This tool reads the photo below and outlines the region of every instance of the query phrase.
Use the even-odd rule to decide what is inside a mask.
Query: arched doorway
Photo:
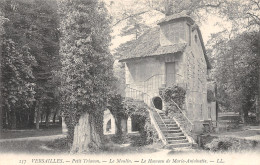
[[[162,99],[159,97],[154,97],[153,99],[153,103],[156,109],[162,110]]]

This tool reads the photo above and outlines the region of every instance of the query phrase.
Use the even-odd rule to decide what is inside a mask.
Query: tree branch
[[[114,24],[111,26],[113,27],[120,23],[121,22],[129,18],[139,16],[137,15],[141,15],[150,11],[151,10],[146,10],[148,11],[143,11],[138,13],[132,14],[123,18],[119,20]]]
[[[249,0],[254,3],[258,6],[258,9],[260,9],[260,8],[259,2],[260,4],[259,0],[258,2],[253,0]]]
[[[219,6],[223,3],[222,2],[218,2],[220,3],[213,5],[215,4],[205,4],[204,7],[208,7],[215,8],[221,7]]]
[[[260,19],[257,15],[250,13],[245,13],[247,14],[253,18],[255,20],[256,24],[260,25]]]

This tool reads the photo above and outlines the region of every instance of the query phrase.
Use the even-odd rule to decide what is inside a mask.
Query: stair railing
[[[158,89],[158,91],[161,86],[162,88],[162,85],[166,85],[166,75],[164,74],[157,74],[150,76],[150,77],[143,81],[138,81],[134,83],[134,86],[136,87],[132,87],[130,88],[135,88],[145,93],[148,93],[150,89],[151,90]],[[175,81],[181,79],[182,76],[183,78],[183,76],[179,74],[174,74],[175,73],[171,74],[167,74],[168,76],[170,75],[174,77]]]
[[[191,130],[190,131],[191,133],[194,129],[194,124],[193,123],[186,115],[181,109],[178,105],[177,103],[172,100],[175,105],[185,118],[191,125]]]

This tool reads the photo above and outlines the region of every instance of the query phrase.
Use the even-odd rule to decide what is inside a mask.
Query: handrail
[[[137,81],[140,82],[145,82],[154,77],[160,75],[166,75],[164,74],[157,74],[150,76],[150,77],[143,81]]]
[[[172,100],[175,105],[183,115],[188,121],[192,126],[193,128],[194,125],[185,114],[178,105],[177,103]]]
[[[131,84],[132,87],[132,85],[141,90],[138,91],[142,90],[141,91],[145,93],[151,91],[149,90],[159,89],[164,84],[166,84],[166,78],[165,80],[166,75],[164,74],[155,74],[143,81],[135,81],[135,83]],[[183,77],[182,75],[175,73],[170,74],[178,77]],[[178,79],[177,77],[176,79]],[[134,89],[133,87],[132,89]],[[158,78],[155,78],[156,77]]]
[[[137,81],[138,83],[141,82],[145,82],[152,78],[156,76],[163,75],[165,76],[165,74],[155,74],[151,76],[150,77],[143,81]],[[175,73],[173,73],[171,74],[175,74],[179,76],[183,76],[182,75]]]

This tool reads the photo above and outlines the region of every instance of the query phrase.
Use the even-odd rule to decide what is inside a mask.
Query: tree
[[[32,127],[34,124],[34,119],[35,109],[47,109],[41,113],[47,113],[54,107],[41,107],[39,106],[49,105],[48,102],[53,99],[53,93],[55,88],[53,84],[49,81],[53,76],[52,71],[56,69],[59,65],[59,60],[58,56],[59,44],[58,17],[56,9],[55,0],[47,0],[43,1],[37,0],[33,0],[29,1],[25,0],[14,1],[10,0],[5,1],[1,2],[5,16],[10,20],[4,25],[6,33],[4,37],[7,39],[12,39],[15,43],[16,50],[20,52],[25,45],[29,48],[29,52],[33,55],[36,60],[38,65],[33,67],[33,74],[35,78],[35,84],[36,84],[34,88],[36,92],[35,100],[32,105],[25,110],[23,124]],[[39,115],[40,111],[37,111],[37,115]],[[35,128],[39,128],[38,124]],[[37,116],[36,119],[40,119]],[[38,121],[35,123],[39,123]]]
[[[245,32],[227,40],[218,34],[219,38],[215,37],[209,42],[214,42],[213,46],[208,52],[213,60],[213,65],[215,69],[215,76],[219,91],[218,92],[218,100],[222,108],[222,110],[239,112],[243,114],[245,123],[247,123],[248,119],[248,112],[254,112],[255,106],[254,108],[255,97],[257,93],[257,76],[258,72],[257,59],[257,41],[256,32]]]
[[[248,33],[249,36],[251,36],[251,40],[254,44],[249,45],[247,42],[242,46],[240,42],[236,44],[252,52],[253,57],[258,57],[253,60],[258,63],[258,67],[254,67],[254,74],[252,73],[255,77],[253,78],[258,78],[258,87],[254,86],[257,92],[257,93],[254,92],[250,94],[254,94],[256,98],[255,103],[260,101],[260,73],[260,16],[260,9],[259,0],[249,0],[245,1],[239,0],[233,0],[231,1],[225,0],[217,10],[213,11],[213,14],[219,14],[223,18],[232,23],[232,31],[228,35],[230,39],[234,41],[241,37],[245,37],[246,35],[240,33]],[[234,64],[238,61],[235,59],[235,55],[232,51],[236,52],[235,47],[229,53],[231,54],[232,62],[230,66],[235,66]],[[232,88],[236,88],[237,80],[235,77],[235,69],[228,75],[234,77],[233,79]],[[257,118],[260,122],[260,104],[258,104],[256,108],[257,108]],[[245,63],[252,63],[249,58]],[[244,106],[244,108],[248,109],[250,107]],[[238,84],[242,86],[243,84],[242,82],[238,82],[242,84]],[[234,98],[231,94],[229,98]],[[248,97],[249,100],[246,102],[250,102],[250,97]],[[254,35],[250,34],[254,31]],[[248,41],[248,37],[245,39]],[[253,48],[252,45],[257,48]],[[242,104],[237,104],[240,105]]]
[[[15,43],[11,40],[4,40],[3,45],[3,52],[2,56],[3,58],[2,63],[3,73],[2,78],[3,76],[3,91],[2,95],[4,99],[4,106],[8,111],[10,115],[10,119],[9,121],[11,124],[11,128],[16,129],[17,113],[22,113],[23,110],[29,107],[34,100],[34,95],[35,93],[34,88],[35,84],[33,83],[34,77],[32,73],[32,65],[36,62],[29,52],[28,47],[24,47],[22,53],[19,53],[15,48]]]
[[[65,121],[68,127],[70,140],[73,140],[71,152],[88,152],[100,149],[103,137],[103,113],[106,108],[107,96],[111,86],[113,73],[112,68],[113,60],[108,48],[111,39],[110,34],[111,30],[109,25],[110,19],[105,8],[103,3],[96,0],[62,0],[58,3],[59,8],[61,33],[60,44],[60,54],[62,66],[60,70],[57,74],[60,79],[60,86],[59,90],[64,104],[62,106],[62,111],[65,116]]]
[[[0,67],[0,135],[1,137],[1,133],[3,129],[3,105],[2,90],[3,83],[2,80],[2,67]],[[0,11],[0,65],[2,62],[2,37],[4,33],[4,30],[3,25],[5,21],[7,21],[5,17],[2,15],[2,11]]]

